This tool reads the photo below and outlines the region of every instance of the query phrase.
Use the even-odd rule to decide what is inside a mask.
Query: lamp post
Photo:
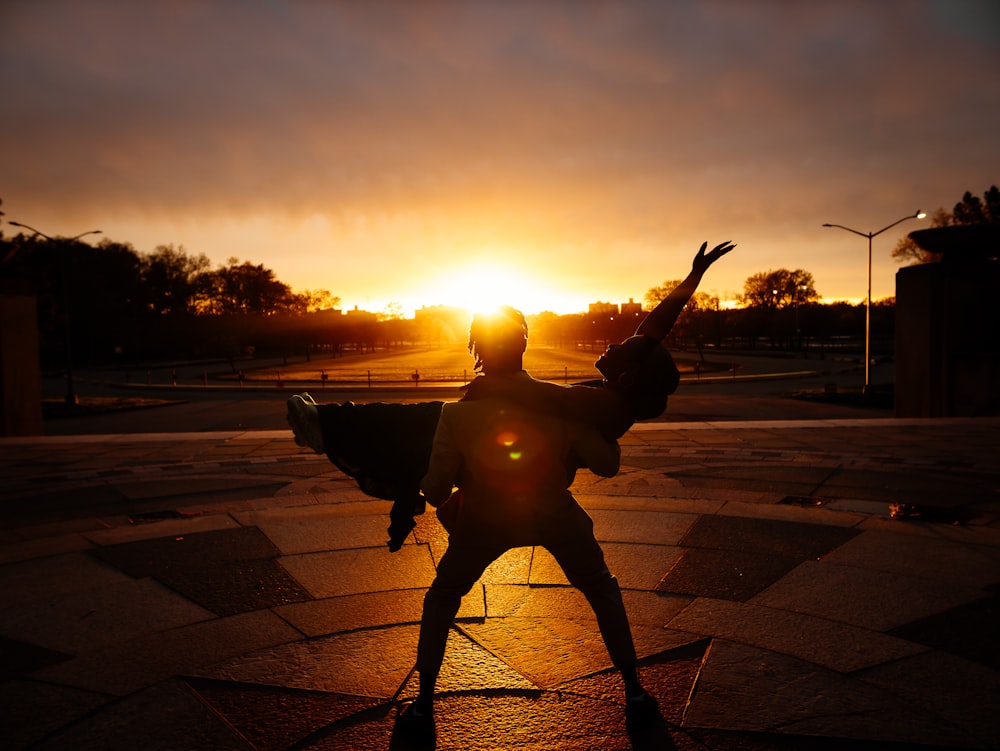
[[[839,224],[824,223],[822,227],[836,227],[861,236],[868,238],[867,290],[866,303],[865,338],[865,381],[863,393],[868,394],[870,386],[870,324],[871,302],[872,254],[872,238],[906,220],[924,218],[927,214],[918,210],[914,214],[906,216],[888,225],[877,231],[865,233]]]
[[[65,265],[61,270],[62,288],[65,319],[65,358],[67,389],[65,397],[65,402],[67,406],[72,408],[78,404],[78,399],[74,389],[71,338],[71,321],[68,286]],[[31,231],[36,236],[41,237],[50,242],[57,245],[63,242],[70,244],[76,243],[82,237],[93,234],[101,234],[101,230],[92,230],[84,232],[69,238],[61,238],[57,239],[49,236],[33,227],[14,221],[9,221],[8,224]]]

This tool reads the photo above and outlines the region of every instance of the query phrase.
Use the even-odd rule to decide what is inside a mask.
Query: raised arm
[[[645,335],[660,341],[664,339],[673,327],[683,308],[697,289],[704,274],[713,263],[736,247],[731,242],[727,241],[716,246],[706,254],[707,242],[703,243],[692,264],[692,269],[688,276],[663,300],[649,313],[636,330],[636,335]]]

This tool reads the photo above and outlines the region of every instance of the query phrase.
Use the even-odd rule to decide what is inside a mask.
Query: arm
[[[492,377],[478,377],[469,386],[464,399],[476,400],[493,396],[511,399],[530,410],[596,426],[607,434],[620,435],[630,426],[622,423],[623,404],[621,395],[605,388],[585,385],[564,386],[534,379],[516,379]]]
[[[445,405],[443,409],[436,428],[427,472],[421,481],[421,490],[426,502],[437,508],[448,499],[458,478],[462,462],[462,455],[456,446],[446,414],[449,405]]]
[[[575,458],[579,459],[581,464],[597,475],[604,477],[611,477],[618,473],[620,466],[621,449],[617,441],[605,439],[597,429],[582,423],[578,423],[573,427],[572,450]]]
[[[716,246],[706,254],[707,242],[703,243],[694,259],[691,272],[671,293],[655,307],[640,324],[636,331],[636,335],[646,335],[660,342],[667,336],[680,314],[682,310],[696,290],[705,272],[714,262],[733,249],[735,245],[727,241]]]

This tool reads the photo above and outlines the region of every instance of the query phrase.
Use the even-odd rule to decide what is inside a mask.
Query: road
[[[457,399],[460,394],[455,384],[439,387],[428,384],[390,388],[321,389],[320,384],[303,385],[287,383],[280,389],[269,384],[246,388],[200,384],[205,364],[175,365],[152,376],[153,387],[132,380],[127,389],[121,375],[117,384],[109,384],[106,372],[78,372],[74,383],[78,396],[138,396],[171,401],[165,406],[45,420],[44,430],[47,435],[158,433],[286,429],[284,401],[293,393],[308,389],[319,402],[410,402]],[[864,383],[863,369],[856,363],[814,358],[780,358],[740,355],[727,357],[738,364],[734,378],[730,372],[700,378],[685,377],[677,393],[671,397],[662,421],[800,420],[892,417],[892,410],[867,407],[856,407],[791,398],[789,394],[804,390],[821,391],[827,384],[835,384],[838,390],[859,389]],[[889,363],[871,367],[872,385],[893,383],[893,365]],[[64,379],[43,379],[43,393],[49,398],[65,394]],[[168,384],[173,370],[177,370],[177,388]]]

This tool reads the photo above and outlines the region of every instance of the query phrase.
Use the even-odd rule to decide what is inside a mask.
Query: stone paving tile
[[[699,597],[665,625],[669,628],[706,637],[716,637],[796,657],[842,673],[847,673],[927,651],[925,647],[905,640],[807,615],[726,600]]]
[[[683,550],[673,566],[655,586],[656,591],[743,601],[748,600],[778,581],[800,563],[802,559],[771,553],[694,548]]]
[[[158,572],[154,575],[167,586],[216,614],[223,616],[255,611],[309,599],[309,592],[275,559],[266,558],[219,562],[207,570],[195,567],[169,567]]]
[[[123,543],[94,550],[94,555],[135,577],[152,577],[218,615],[232,615],[308,599],[308,592],[275,560],[280,551],[256,527],[238,527],[174,537]]]
[[[36,602],[130,581],[130,577],[110,566],[92,558],[87,553],[77,552],[51,557],[8,564],[0,567],[0,592],[5,608],[27,603]]]
[[[541,751],[552,746],[551,739],[556,738],[561,747],[581,750],[602,748],[610,751],[631,747],[619,708],[606,702],[591,700],[585,697],[566,697],[545,693],[538,696],[507,696],[501,702],[490,701],[490,697],[464,697],[455,707],[459,712],[442,716],[447,728],[440,739],[447,745],[438,744],[440,749],[467,749],[471,751],[488,751],[516,748],[526,751]]]
[[[943,652],[931,651],[858,673],[859,679],[888,691],[918,710],[952,723],[976,739],[982,748],[994,747],[1000,736],[1000,712],[995,711],[1000,691],[1000,673],[994,664],[993,669]]]
[[[281,566],[314,598],[326,598],[359,593],[429,587],[435,573],[428,546],[422,545],[404,545],[398,552],[390,553],[387,548],[367,548],[286,556],[280,559]]]
[[[209,476],[203,474],[185,478],[161,478],[146,480],[135,480],[124,482],[116,482],[115,486],[127,500],[160,500],[168,502],[172,499],[182,499],[203,494],[211,494],[212,498],[226,500],[244,498],[266,497],[274,495],[286,483],[247,477],[219,476]]]
[[[806,506],[787,501],[787,497],[776,503],[748,503],[737,501],[727,501],[721,508],[717,515],[762,519],[812,525],[844,527],[854,527],[866,519],[865,515],[848,510],[832,509],[830,505]],[[888,505],[880,504],[879,508],[888,513]]]
[[[289,643],[255,651],[245,651],[224,662],[220,662],[193,673],[195,677],[371,697],[391,697],[404,682],[413,665],[419,626],[408,625],[339,634]]]
[[[537,549],[528,547],[512,549],[507,552],[487,568],[480,580],[481,584],[529,584],[534,553]]]
[[[1000,597],[994,594],[894,628],[890,633],[897,636],[951,653],[1000,670],[1000,642],[996,639],[1000,622]]]
[[[985,588],[991,585],[1000,585],[1000,562],[994,552],[942,539],[924,539],[917,537],[870,530],[863,532],[826,556],[826,561],[925,578],[930,581],[941,580],[946,582],[957,581],[968,587]]]
[[[806,561],[750,601],[754,604],[808,614],[879,631],[884,631],[983,598],[983,590],[938,582],[928,582],[919,578],[824,562]]]
[[[162,538],[176,538],[204,532],[216,531],[226,529],[235,529],[239,526],[235,520],[226,514],[196,514],[176,519],[168,518],[145,523],[132,523],[124,522],[120,524],[86,532],[84,537],[94,545],[109,546],[129,542]]]
[[[819,558],[855,536],[858,532],[825,525],[810,524],[764,519],[717,515],[699,517],[680,543],[685,547],[740,551],[800,558]]]
[[[571,679],[610,667],[610,658],[592,616],[577,618],[534,618],[528,617],[487,619],[484,623],[462,624],[462,630],[487,650],[528,678],[535,686],[551,689]]]
[[[565,638],[582,638],[585,643],[591,643],[599,634],[595,616],[584,596],[574,588],[556,586],[534,587],[494,585],[486,588],[486,614],[490,627],[483,631],[478,624],[468,626],[466,630],[477,637],[481,633],[493,634],[491,650],[498,639],[530,639],[532,631],[522,631],[521,623],[526,618],[532,630],[537,628],[536,622],[553,619],[552,630],[569,633]],[[629,616],[637,651],[641,655],[654,654],[690,641],[690,635],[665,630],[663,626],[674,614],[688,602],[687,598],[662,597],[648,592],[624,591],[623,596]],[[606,663],[606,652],[602,641],[593,648],[596,655]],[[510,630],[509,635],[503,635],[497,623]],[[560,640],[555,650],[565,649],[567,645]]]
[[[320,692],[189,678],[188,683],[199,698],[240,734],[256,750],[271,749],[285,751],[331,725],[382,704],[379,700]]]
[[[200,677],[303,689],[328,691],[349,695],[390,698],[406,683],[414,664],[419,626],[413,624],[339,634],[293,643],[244,655],[199,672]],[[532,684],[499,659],[454,629],[449,636],[446,657],[437,683],[439,691],[496,690],[507,688],[532,688]]]
[[[607,566],[617,578],[622,588],[648,590],[654,589],[660,580],[681,554],[681,549],[669,546],[613,543],[605,543],[601,545],[604,550]],[[542,548],[535,548],[531,566],[530,584],[536,586],[569,584],[558,564],[549,552]]]
[[[126,499],[117,488],[102,482],[45,488],[40,491],[34,488],[27,492],[21,493],[14,499],[0,507],[0,523],[7,527],[16,527],[23,516],[29,513],[32,524],[60,522],[83,515],[90,516],[105,514],[121,514],[126,508]]]
[[[71,659],[72,655],[43,647],[36,644],[0,636],[0,681],[27,675],[41,668]]]
[[[732,468],[727,462],[726,466],[711,470],[707,469],[684,473],[673,474],[686,487],[698,487],[708,490],[719,490],[731,487],[735,484],[746,490],[783,496],[788,495],[808,496],[817,489],[817,483],[813,481],[789,482],[784,476],[784,467],[779,473],[774,466],[762,467],[756,469],[744,468]]]
[[[259,611],[195,624],[159,633],[146,635],[133,640],[79,656],[74,659],[36,671],[31,677],[46,681],[109,694],[125,695],[175,676],[191,673],[234,656],[299,639],[301,635],[269,611]]]
[[[203,703],[180,680],[173,680],[126,698],[107,711],[87,717],[32,748],[41,751],[67,751],[71,749],[81,751],[176,751],[180,749],[212,749],[216,751],[251,751],[246,742],[215,713]]]
[[[646,543],[656,545],[677,545],[698,517],[694,515],[652,511],[610,511],[599,509],[592,509],[588,512],[594,521],[595,534],[602,543]]]
[[[64,653],[76,654],[103,648],[147,634],[211,619],[215,614],[197,606],[150,579],[138,579],[27,604],[5,608],[0,627],[0,634]]]
[[[60,728],[98,709],[107,702],[107,696],[71,688],[27,680],[7,680],[0,682],[0,705],[4,706],[3,727],[5,748],[13,750],[26,749]]]
[[[87,550],[92,546],[85,536],[79,532],[46,534],[38,529],[24,534],[18,533],[20,539],[8,539],[0,544],[0,566],[7,564]]]
[[[630,621],[634,625],[645,625],[663,628],[680,612],[692,602],[694,598],[689,596],[651,591],[623,590],[623,598]]]
[[[695,683],[708,645],[708,641],[699,641],[651,654],[639,660],[639,677],[645,689],[657,700],[662,718],[675,726],[679,726],[692,689]],[[559,688],[563,691],[582,694],[593,698],[614,702],[624,710],[623,682],[617,669],[610,669],[567,682]],[[638,746],[638,748],[671,748],[670,745],[660,746]]]
[[[791,657],[716,639],[709,649],[684,719],[684,727],[696,727],[796,734],[890,742],[963,746],[974,745],[974,739],[951,725],[903,703],[898,697],[869,684]]]
[[[274,612],[280,616],[308,637],[314,637],[355,630],[381,627],[398,624],[419,623],[421,616],[425,589],[407,589],[392,591],[369,593],[307,601],[274,608]]]
[[[962,544],[975,546],[982,552],[1000,561],[1000,526],[987,527],[983,525],[994,522],[987,520],[977,520],[975,524],[963,525],[949,525],[909,519],[896,520],[882,517],[867,519],[858,525],[859,529],[891,532],[895,534],[947,540]]]
[[[905,472],[874,469],[848,469],[833,475],[819,487],[816,494],[911,503],[931,502],[936,506],[948,507],[982,500],[982,483],[964,483],[961,477],[950,471],[944,473],[916,470]]]
[[[592,613],[590,606],[585,597],[577,589],[567,586],[530,587],[519,585],[490,585],[485,587],[486,613],[488,618],[526,617],[539,618],[591,617]]]
[[[717,513],[725,504],[725,499],[717,497],[707,498],[700,492],[691,494],[681,487],[674,493],[666,497],[647,496],[639,497],[608,495],[576,495],[578,502],[590,513],[597,511],[636,511],[659,512],[680,515],[693,515]]]
[[[235,515],[243,521],[251,523],[260,528],[284,555],[290,555],[323,551],[370,547],[382,544],[387,538],[386,529],[389,522],[385,514],[347,515],[332,516],[326,507],[311,506],[307,507],[261,511]]]

